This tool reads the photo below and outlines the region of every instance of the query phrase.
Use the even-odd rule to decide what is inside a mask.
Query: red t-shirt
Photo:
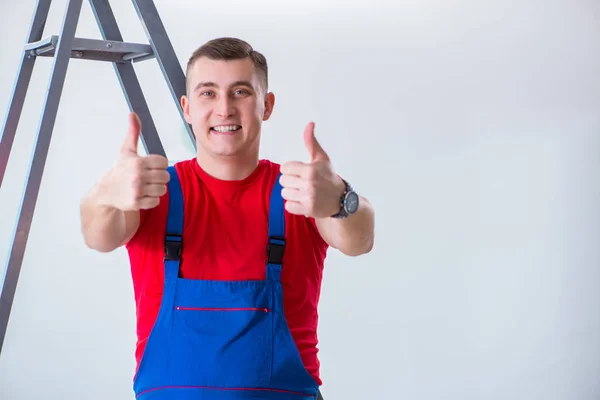
[[[223,181],[206,174],[194,158],[174,164],[181,184],[184,201],[183,247],[179,275],[187,279],[228,280],[256,280],[265,279],[266,267],[266,249],[268,241],[268,213],[272,188],[278,177],[280,165],[267,160],[260,160],[257,168],[245,180]],[[286,246],[281,277],[284,295],[284,313],[289,327],[306,369],[320,385],[317,339],[318,308],[324,260],[328,246],[318,232],[314,219],[291,214],[285,211]],[[136,304],[137,326],[137,341],[135,355],[138,367],[149,335],[159,311],[164,280],[164,242],[168,205],[166,194],[155,209],[141,211],[139,229],[126,246],[129,256]]]

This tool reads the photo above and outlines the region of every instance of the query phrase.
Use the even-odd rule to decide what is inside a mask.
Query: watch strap
[[[335,219],[345,218],[349,216],[350,215],[347,211],[345,205],[347,194],[353,190],[352,186],[345,180],[341,178],[345,186],[345,189],[341,196],[340,201],[340,207],[339,211],[335,214],[330,217],[333,218],[337,218]]]

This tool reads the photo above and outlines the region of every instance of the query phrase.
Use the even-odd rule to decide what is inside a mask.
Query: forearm
[[[82,199],[80,207],[81,221],[81,228],[85,243],[90,248],[103,252],[109,252],[115,249],[121,245],[125,237],[126,229],[126,223],[125,212],[116,208],[106,205],[101,202],[101,190],[98,184]]]
[[[366,198],[360,197],[358,210],[354,214],[347,218],[342,219],[328,218],[317,219],[317,224],[322,232],[326,232],[331,246],[339,250],[346,255],[351,256],[356,256],[370,252],[374,244],[374,210],[371,204]]]

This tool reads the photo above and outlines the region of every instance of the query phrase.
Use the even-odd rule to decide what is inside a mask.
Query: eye
[[[245,89],[238,89],[234,92],[237,96],[237,94],[245,95],[249,94],[249,91]]]
[[[210,96],[214,93],[211,91],[203,91],[205,92],[201,92],[200,95],[201,96],[203,97]]]

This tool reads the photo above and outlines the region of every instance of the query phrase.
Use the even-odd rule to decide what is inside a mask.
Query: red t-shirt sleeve
[[[309,224],[311,228],[311,233],[312,233],[315,240],[322,246],[328,246],[321,234],[316,223],[315,219],[311,217],[308,218]]]
[[[140,209],[140,221],[136,232],[133,236],[128,242],[126,246],[128,246],[134,242],[140,235],[144,228],[150,216],[157,212],[159,208],[161,208],[166,200],[167,193],[160,198],[160,202],[158,206],[151,209]]]

